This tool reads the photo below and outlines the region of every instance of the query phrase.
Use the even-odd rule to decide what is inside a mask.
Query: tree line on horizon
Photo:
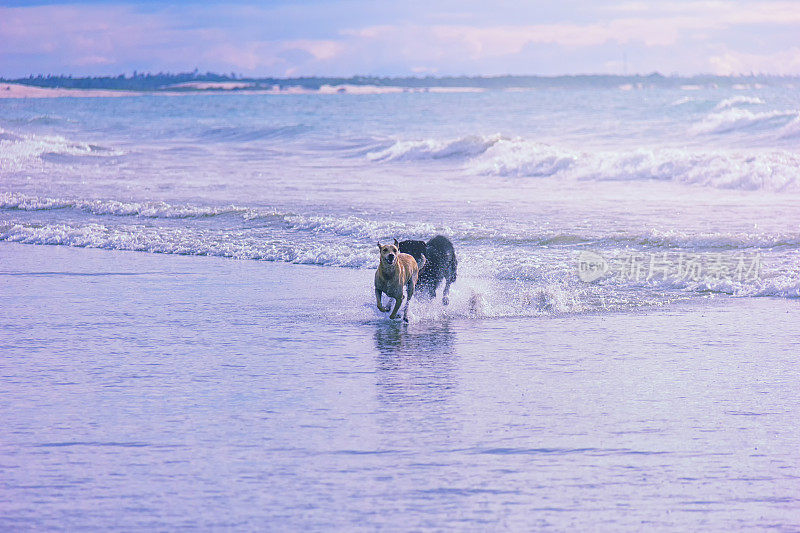
[[[383,77],[373,76],[327,77],[312,76],[288,78],[262,77],[247,77],[235,74],[201,73],[196,69],[192,72],[176,73],[142,73],[134,71],[132,75],[74,77],[70,75],[31,75],[25,78],[8,79],[3,77],[0,81],[49,88],[100,89],[143,91],[193,91],[192,87],[181,87],[181,84],[196,82],[218,83],[229,82],[252,84],[235,90],[299,87],[316,91],[324,85],[370,85],[386,87],[420,88],[433,87],[475,87],[489,89],[500,89],[517,87],[532,88],[549,88],[589,86],[594,87],[617,87],[624,84],[644,84],[665,87],[677,87],[688,84],[707,85],[714,84],[723,86],[743,83],[760,83],[769,84],[776,81],[800,80],[800,77],[760,75],[754,74],[735,76],[698,75],[689,77],[677,76],[665,76],[656,72],[646,75],[623,75],[589,74],[551,76],[537,76],[503,75],[499,76]]]

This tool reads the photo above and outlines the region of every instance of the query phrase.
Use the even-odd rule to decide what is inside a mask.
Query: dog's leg
[[[445,287],[443,293],[443,304],[448,306],[449,302],[449,293],[450,285],[456,281],[457,275],[457,264],[455,256],[451,255],[446,274],[445,279]]]
[[[395,319],[404,299],[402,295],[402,293],[399,298],[395,299],[395,305],[389,317],[391,319]]]
[[[377,306],[378,308],[381,312],[385,312],[389,311],[389,308],[382,305],[381,297],[382,291],[378,289],[375,289],[375,293],[377,302]]]
[[[436,298],[436,292],[438,288],[438,283],[432,280],[426,287],[428,295],[428,297],[432,300]]]
[[[445,286],[443,292],[443,297],[442,302],[445,306],[449,305],[449,294],[450,286],[451,282],[449,278],[445,280]]]
[[[407,296],[405,305],[404,310],[403,320],[408,323],[408,308],[412,297],[414,293],[415,281],[414,279],[410,279],[407,284]]]

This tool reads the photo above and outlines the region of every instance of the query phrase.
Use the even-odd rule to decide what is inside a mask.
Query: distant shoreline
[[[409,92],[478,92],[492,90],[510,91],[540,89],[619,89],[626,90],[660,88],[682,89],[719,88],[746,89],[773,86],[800,88],[800,77],[759,75],[731,76],[700,75],[687,77],[667,76],[656,73],[645,75],[580,75],[558,76],[484,76],[430,77],[388,77],[358,76],[348,77],[247,78],[235,75],[201,74],[195,71],[190,73],[166,74],[140,74],[96,77],[42,76],[12,79],[0,78],[0,97],[107,96],[119,96],[158,93],[207,93],[211,92],[269,94],[375,94]]]
[[[80,98],[92,97],[97,98],[129,97],[148,95],[166,95],[179,96],[203,94],[279,95],[369,95],[411,93],[478,93],[490,91],[515,92],[522,92],[548,89],[547,87],[513,87],[490,89],[479,87],[443,87],[439,86],[410,88],[406,87],[363,85],[325,85],[316,90],[301,86],[289,86],[268,88],[254,87],[231,87],[220,84],[202,83],[197,86],[184,85],[180,88],[168,88],[138,91],[119,89],[83,89],[56,87],[43,87],[14,83],[0,83],[0,99],[51,98],[61,98],[65,97]],[[600,86],[596,89],[628,91],[661,88],[670,88],[678,90],[693,91],[708,88],[722,88],[718,85],[699,85],[687,84],[674,87],[646,86],[642,84],[622,84],[615,87]],[[752,84],[734,84],[725,87],[735,90],[746,90],[763,88],[764,84],[754,83]],[[800,87],[800,81],[796,84],[786,84],[785,87]],[[549,87],[551,89],[570,89]]]
[[[116,90],[90,89],[77,89],[61,88],[39,87],[20,84],[0,83],[0,99],[19,98],[47,98],[70,97],[112,97],[137,96],[144,93],[139,92]]]
[[[54,87],[40,87],[14,83],[0,83],[0,99],[19,98],[100,97],[121,97],[140,96],[148,94],[177,95],[176,96],[195,94],[239,94],[262,95],[266,94],[279,95],[318,94],[326,95],[343,94],[387,94],[408,92],[453,93],[467,93],[482,92],[487,89],[471,87],[445,87],[415,88],[364,86],[351,85],[329,86],[324,86],[316,90],[300,86],[276,87],[271,89],[255,88],[232,87],[221,84],[202,83],[195,87],[186,85],[178,89],[167,89],[144,91],[133,91],[117,89],[81,89]]]

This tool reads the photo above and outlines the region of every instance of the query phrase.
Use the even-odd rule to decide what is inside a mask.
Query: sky
[[[743,0],[739,1],[633,0],[550,0],[546,1],[404,0],[400,1],[356,0],[339,1],[311,0],[213,3],[194,1],[167,2],[154,0],[57,2],[0,0],[0,76],[9,78],[40,74],[109,75],[134,72],[178,72],[194,70],[276,77],[375,75],[379,76],[472,75],[553,75],[587,73],[632,74],[749,74],[800,75],[800,1]]]

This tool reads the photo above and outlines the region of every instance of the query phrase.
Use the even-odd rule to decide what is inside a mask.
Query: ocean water
[[[650,305],[712,292],[741,296],[798,297],[800,230],[800,97],[795,89],[772,87],[746,90],[565,90],[456,94],[306,95],[160,95],[126,98],[7,100],[0,104],[0,239],[5,241],[165,253],[202,255],[356,268],[374,268],[376,241],[448,235],[458,247],[461,268],[460,299],[480,298],[483,315],[539,314],[540,309],[504,297],[511,292],[561,312]],[[608,262],[607,275],[590,285],[576,277],[581,251],[596,253]],[[685,260],[701,264],[686,274]]]
[[[411,528],[706,529],[800,527],[796,419],[796,321],[800,284],[800,94],[792,86],[736,89],[552,90],[344,95],[199,94],[0,100],[0,258],[5,433],[1,436],[0,527],[14,529],[123,527],[149,529]],[[449,306],[414,298],[409,325],[390,321],[374,308],[371,282],[379,242],[440,234],[452,238],[460,265]]]

